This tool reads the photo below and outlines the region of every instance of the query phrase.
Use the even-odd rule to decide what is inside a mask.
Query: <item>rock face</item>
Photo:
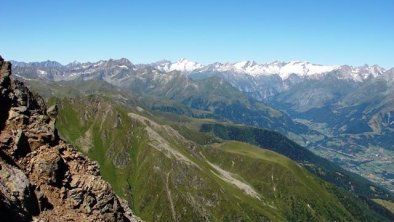
[[[126,202],[115,195],[110,185],[101,178],[99,168],[96,162],[91,161],[71,146],[59,138],[55,126],[55,121],[58,107],[54,106],[47,109],[43,99],[32,94],[21,82],[10,79],[11,71],[11,64],[0,57],[0,218],[6,218],[10,221],[51,221],[55,220],[62,221],[140,221],[133,214]]]

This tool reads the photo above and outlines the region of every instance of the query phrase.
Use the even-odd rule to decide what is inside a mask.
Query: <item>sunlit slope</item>
[[[320,221],[354,221],[359,219],[356,211],[348,211],[333,193],[335,189],[327,183],[314,176],[293,161],[274,152],[259,149],[251,145],[238,142],[228,142],[202,146],[195,142],[185,138],[162,120],[139,107],[129,108],[105,98],[97,96],[58,100],[60,111],[57,123],[61,136],[100,163],[103,178],[110,182],[117,193],[127,199],[137,215],[148,221],[262,221],[269,220],[278,221],[297,220]],[[373,214],[368,214],[370,220],[384,220]]]

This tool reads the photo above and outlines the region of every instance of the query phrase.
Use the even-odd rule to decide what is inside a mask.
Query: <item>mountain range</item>
[[[175,62],[164,60],[149,64],[133,64],[128,60],[124,58],[117,60],[100,61],[95,63],[88,62],[82,63],[75,61],[66,65],[63,65],[55,61],[51,61],[27,63],[22,62],[12,61],[15,67],[42,67],[45,69],[37,72],[38,75],[44,75],[48,73],[47,69],[61,69],[62,67],[76,71],[74,75],[62,77],[65,79],[71,79],[87,73],[93,69],[101,67],[110,67],[114,65],[121,69],[131,69],[135,70],[149,66],[163,72],[178,71],[187,74],[193,74],[199,77],[199,73],[204,76],[208,73],[228,73],[241,74],[257,78],[264,76],[279,76],[283,81],[288,79],[293,76],[313,78],[318,78],[333,71],[337,72],[337,77],[343,79],[348,79],[356,81],[363,81],[369,78],[380,76],[387,70],[377,65],[354,67],[346,65],[324,65],[314,64],[304,61],[281,62],[277,61],[271,63],[259,64],[254,61],[245,61],[234,63],[216,63],[205,65],[183,58]],[[60,76],[58,80],[63,80]]]
[[[14,62],[15,75],[25,80],[39,79],[49,81],[68,81],[91,80],[104,81],[118,87],[125,88],[134,93],[159,98],[165,98],[168,103],[176,102],[190,108],[211,112],[215,115],[237,122],[275,130],[289,137],[298,143],[354,172],[358,173],[390,189],[394,189],[393,160],[393,144],[392,135],[394,124],[391,118],[394,114],[393,93],[394,69],[385,69],[376,65],[370,66],[354,67],[346,65],[318,65],[307,62],[277,62],[261,64],[251,61],[232,63],[217,63],[205,65],[183,59],[173,63],[165,60],[150,64],[134,64],[125,59],[88,63],[75,62],[65,65],[52,61],[30,63]],[[181,113],[185,112],[183,107],[151,103],[154,108],[163,110],[168,109]],[[244,112],[243,116],[237,113]]]
[[[361,81],[371,76],[374,77],[381,75],[385,70],[385,69],[376,65],[370,66],[366,65],[361,67],[353,67],[345,65],[341,66],[335,65],[323,65],[313,64],[309,62],[301,61],[282,62],[276,61],[271,63],[259,64],[254,61],[245,61],[234,63],[215,63],[207,65],[204,65],[184,59],[180,59],[179,61],[172,63],[168,61],[164,61],[150,64],[159,70],[166,72],[177,70],[176,71],[191,73],[203,73],[214,72],[233,73],[242,74],[255,77],[277,75],[283,80],[287,79],[292,75],[303,77],[318,77],[332,71],[340,71],[346,74],[340,77],[345,78],[349,78],[357,81]]]
[[[148,192],[139,182],[145,174],[137,170],[146,165],[154,172],[157,161],[164,161],[156,155],[146,153],[145,144],[133,143],[137,150],[128,148],[129,141],[123,139],[130,138],[134,141],[146,138],[154,144],[166,143],[183,155],[190,152],[193,157],[191,161],[203,168],[200,161],[219,164],[220,168],[212,169],[217,174],[231,169],[255,189],[260,182],[249,179],[249,171],[242,172],[218,160],[219,153],[212,154],[210,148],[198,154],[195,148],[183,150],[184,144],[196,144],[188,147],[211,147],[222,140],[235,140],[272,150],[288,157],[316,176],[345,190],[342,197],[337,196],[341,201],[352,199],[346,192],[353,193],[375,211],[382,212],[374,203],[390,203],[391,193],[383,188],[393,190],[394,168],[392,132],[393,128],[393,69],[387,70],[376,65],[359,67],[317,65],[306,62],[275,62],[268,64],[249,62],[203,65],[183,59],[176,62],[162,61],[150,64],[134,64],[125,59],[85,63],[74,62],[66,65],[51,61],[33,63],[13,62],[14,76],[21,80],[51,103],[55,102],[60,105],[59,130],[62,136],[103,166],[103,177],[112,183],[116,191],[134,205],[133,209],[146,220],[157,220],[158,215],[173,219],[179,215],[178,206],[174,205],[175,210],[169,209],[155,215],[151,214],[151,209],[165,203],[158,200],[155,205],[140,194],[152,192],[162,186],[158,185]],[[148,133],[136,133],[134,128],[125,127],[124,123],[141,126]],[[190,197],[180,195],[176,201],[181,205],[190,202]],[[197,215],[223,219],[221,214],[209,212]],[[337,164],[380,185],[375,184],[342,169]],[[273,218],[291,212],[281,208],[276,215],[267,216]],[[246,145],[229,144],[218,147],[242,147],[247,151]],[[134,158],[141,154],[151,165]],[[232,148],[224,148],[225,152],[241,154]],[[159,138],[168,139],[176,136],[180,141],[163,141]],[[170,166],[164,174],[173,173]],[[196,171],[192,170],[186,175],[194,175]],[[83,111],[87,106],[93,112]],[[359,205],[358,212],[366,206]],[[132,173],[128,176],[125,169]],[[163,126],[152,128],[156,124]],[[324,157],[332,161],[327,163]]]

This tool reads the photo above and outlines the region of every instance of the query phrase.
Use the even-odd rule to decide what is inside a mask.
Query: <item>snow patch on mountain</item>
[[[263,64],[259,64],[254,61],[241,61],[243,62],[220,64],[222,63],[216,63],[203,67],[204,68],[194,70],[194,72],[226,72],[231,72],[241,74],[249,75],[254,77],[263,76],[273,75],[278,74],[283,80],[288,78],[291,74],[295,74],[301,76],[308,76],[318,74],[326,73],[335,70],[340,66],[330,66],[318,65],[307,62],[303,62],[295,61],[287,63],[283,62],[275,62]]]
[[[326,73],[334,70],[338,68],[338,66],[329,66],[312,64],[308,62],[303,62],[293,61],[289,63],[288,63],[281,67],[280,66],[280,70],[279,75],[280,75],[282,79],[286,79],[292,74],[294,74],[302,76],[308,76]]]
[[[37,71],[39,75],[47,75],[47,71],[42,70],[38,69]]]
[[[124,69],[130,69],[125,65],[120,65],[117,67]]]
[[[376,77],[382,74],[385,70],[377,65],[357,67],[333,65],[321,65],[303,61],[280,62],[276,61],[271,63],[260,64],[254,61],[245,61],[233,63],[214,63],[206,66],[184,59],[182,59],[174,63],[166,60],[152,64],[153,67],[163,72],[168,72],[176,70],[188,74],[205,74],[210,73],[210,76],[215,73],[230,73],[253,77],[279,75],[282,80],[286,80],[293,74],[300,77],[311,78],[317,78],[333,71],[337,71],[342,74],[338,78],[351,79],[355,81],[362,81],[370,77]]]
[[[103,60],[93,63],[88,62],[82,63],[75,61],[64,66],[57,62],[53,61],[36,62],[32,63],[15,62],[14,67],[25,69],[30,69],[42,77],[47,75],[51,78],[58,80],[67,80],[96,73],[98,78],[102,75],[114,77],[121,79],[135,72],[143,72],[148,71],[154,74],[165,74],[174,71],[178,71],[193,78],[205,78],[215,76],[224,77],[236,86],[238,81],[242,82],[244,88],[255,88],[256,82],[262,79],[269,79],[273,80],[280,77],[281,81],[289,79],[293,75],[303,78],[312,78],[317,79],[329,75],[339,79],[348,79],[354,81],[363,81],[369,78],[381,77],[385,69],[376,65],[370,66],[366,65],[358,67],[354,67],[346,65],[321,65],[303,61],[299,61],[283,62],[277,61],[269,63],[260,64],[255,61],[246,61],[231,63],[216,63],[205,65],[185,59],[181,59],[175,62],[164,60],[155,63],[134,65],[128,59],[122,58],[115,60]]]
[[[190,61],[184,58],[182,58],[174,63],[165,60],[161,62],[157,62],[155,68],[156,68],[161,71],[166,72],[176,71],[185,72],[191,72],[193,71],[204,67],[203,65],[196,62]]]

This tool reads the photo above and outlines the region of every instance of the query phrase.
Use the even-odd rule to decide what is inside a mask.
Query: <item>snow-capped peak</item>
[[[212,66],[212,65],[208,68],[195,71],[199,72],[203,72],[206,70],[215,70],[219,72],[232,72],[249,75],[256,77],[264,75],[272,75],[277,74],[283,79],[287,79],[291,74],[295,74],[301,76],[306,76],[324,73],[332,71],[339,66],[327,66],[312,64],[308,62],[295,61],[287,62],[289,63],[275,61],[275,62],[263,64],[259,64],[254,61],[241,61],[243,62],[221,64],[217,63]]]
[[[332,65],[320,65],[314,64],[307,62],[296,61],[292,61],[280,67],[280,72],[278,73],[281,77],[282,79],[286,79],[292,74],[294,74],[302,76],[308,76],[327,73],[332,71],[338,68],[340,66]]]
[[[254,61],[243,61],[241,62],[235,63],[233,66],[237,69],[241,70],[243,69],[247,69],[252,67],[258,64]]]
[[[343,78],[352,79],[356,81],[362,81],[371,77],[377,77],[381,75],[385,72],[385,69],[377,65],[370,66],[366,65],[358,67],[354,67],[345,65],[341,66],[339,70],[342,75],[341,77]]]
[[[160,70],[161,71],[168,72],[176,70],[176,71],[185,72],[191,72],[195,70],[199,69],[203,67],[203,65],[193,61],[190,61],[184,58],[183,58],[179,60],[173,63],[172,63],[168,61],[159,62],[155,64],[156,68]]]
[[[175,62],[166,61],[166,60],[151,64],[153,66],[159,70],[164,72],[168,72],[176,70],[187,74],[192,73],[230,73],[246,75],[257,77],[262,76],[279,75],[284,80],[288,79],[293,74],[302,77],[317,77],[333,71],[340,71],[340,78],[352,79],[356,81],[363,81],[371,76],[374,77],[381,75],[384,71],[384,69],[376,65],[372,66],[367,66],[356,67],[333,65],[323,65],[315,64],[305,61],[295,61],[285,62],[275,61],[271,63],[260,64],[254,61],[248,61],[250,60],[232,63],[215,63],[204,66],[198,63],[183,58]]]

